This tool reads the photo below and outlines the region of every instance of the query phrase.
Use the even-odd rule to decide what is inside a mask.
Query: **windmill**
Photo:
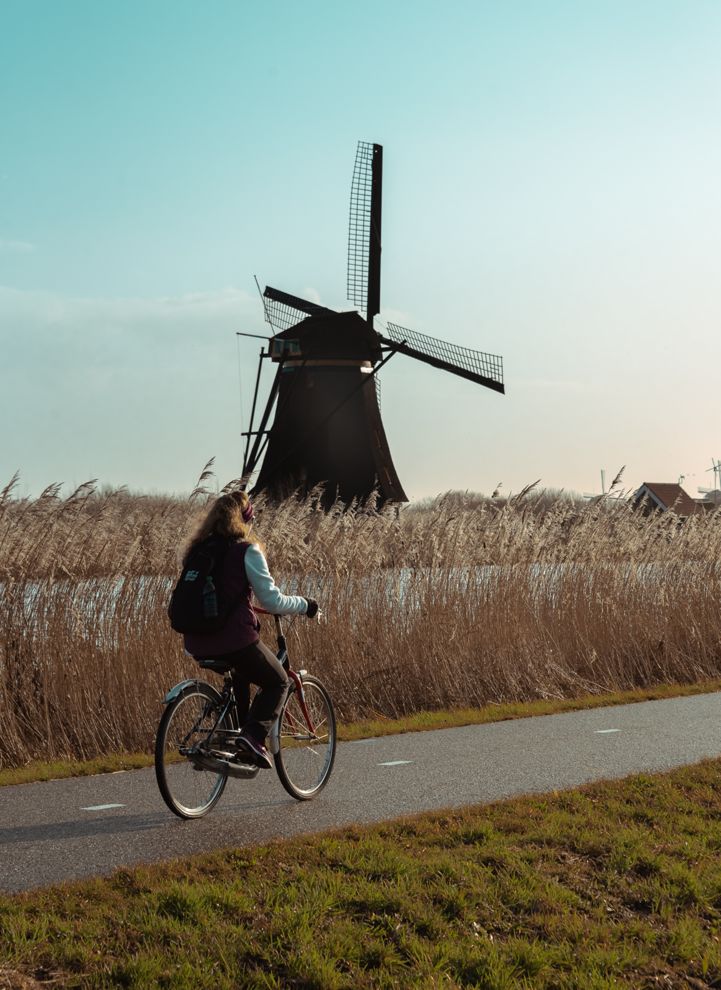
[[[601,479],[601,494],[593,493],[584,493],[582,498],[590,500],[598,499],[606,496],[605,469],[601,469],[600,473]]]
[[[706,469],[706,473],[713,471],[714,477],[714,488],[700,487],[696,490],[707,497],[704,501],[713,503],[717,505],[721,502],[721,459],[717,459],[711,458],[712,462],[712,468]]]
[[[325,501],[364,499],[376,488],[383,501],[408,501],[393,463],[381,416],[377,372],[394,354],[402,354],[502,393],[504,392],[502,358],[449,343],[388,322],[381,332],[375,329],[374,320],[380,311],[382,168],[383,146],[359,141],[351,185],[347,281],[348,298],[357,310],[338,312],[267,285],[262,294],[266,320],[273,329],[266,349],[261,349],[249,430],[242,435],[246,438],[243,475],[247,485],[263,459],[253,490],[267,492],[272,498],[282,498],[297,490],[305,492],[322,484]],[[275,365],[275,373],[265,407],[254,430],[260,378],[264,359]]]

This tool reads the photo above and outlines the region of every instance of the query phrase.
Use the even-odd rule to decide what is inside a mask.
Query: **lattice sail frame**
[[[308,314],[278,301],[267,299],[265,302],[265,319],[271,326],[276,333],[295,325],[307,317]]]
[[[362,312],[366,311],[367,301],[369,266],[369,253],[371,226],[372,174],[374,143],[358,142],[356,157],[353,172],[351,191],[349,221],[347,288],[347,298]]]
[[[274,288],[267,285],[263,295],[265,314],[265,319],[273,328],[275,333],[296,325],[310,315],[326,314],[332,311],[320,305]]]
[[[386,325],[388,338],[398,344],[406,343],[408,347],[426,356],[440,360],[469,372],[494,381],[503,384],[503,360],[501,356],[474,350],[440,340],[400,326],[389,321]]]

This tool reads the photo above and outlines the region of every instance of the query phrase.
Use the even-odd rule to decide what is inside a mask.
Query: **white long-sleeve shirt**
[[[270,612],[276,614],[307,614],[307,602],[304,597],[284,595],[275,584],[269,571],[266,559],[260,548],[254,544],[250,544],[246,550],[244,560],[245,572],[249,583],[260,606]]]

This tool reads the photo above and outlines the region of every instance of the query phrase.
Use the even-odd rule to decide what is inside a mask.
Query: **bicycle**
[[[155,768],[158,787],[165,802],[173,813],[184,819],[200,818],[209,812],[220,799],[229,777],[253,779],[260,769],[236,752],[233,743],[240,733],[240,722],[230,673],[232,665],[217,659],[200,662],[200,667],[225,675],[222,691],[196,678],[187,679],[174,686],[164,698],[165,710],[160,720],[155,743]],[[302,670],[295,671],[291,668],[280,616],[274,615],[278,646],[277,656],[289,676],[289,686],[283,706],[266,742],[280,780],[286,791],[296,800],[311,800],[327,785],[333,767],[336,748],[336,720],[330,695],[319,679]]]

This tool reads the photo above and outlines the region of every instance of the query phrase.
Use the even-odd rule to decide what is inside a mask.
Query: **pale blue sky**
[[[710,483],[710,457],[721,456],[720,192],[721,5],[715,2],[431,2],[307,3],[0,1],[0,338],[2,349],[0,483],[19,468],[27,490],[91,479],[148,490],[188,490],[206,460],[214,454],[221,484],[238,474],[259,342],[237,342],[233,331],[265,332],[253,278],[344,308],[348,194],[357,139],[384,144],[383,311],[419,331],[505,356],[507,395],[503,397],[396,356],[382,373],[383,417],[399,475],[413,498],[453,488],[515,490],[539,477],[549,486],[597,492],[601,473],[627,465],[626,484],[686,477],[688,491]]]

